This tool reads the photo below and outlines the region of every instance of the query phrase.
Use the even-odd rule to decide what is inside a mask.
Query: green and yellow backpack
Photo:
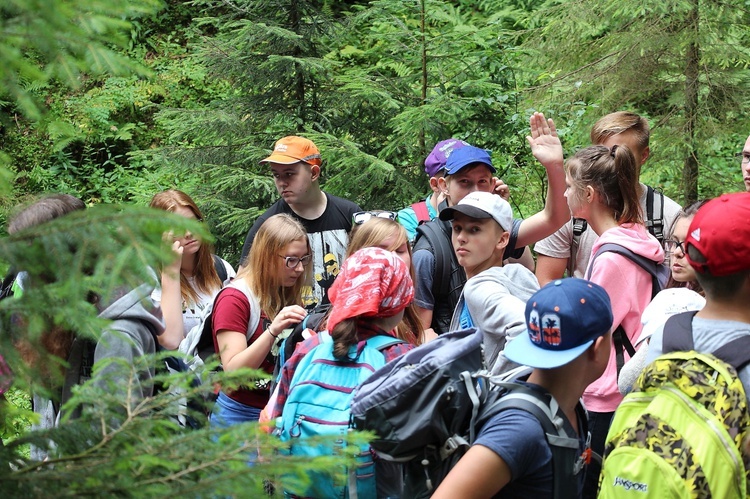
[[[664,354],[644,369],[634,387],[617,409],[606,440],[603,468],[600,477],[599,498],[743,498],[747,496],[750,462],[744,449],[750,428],[750,416],[744,389],[737,372],[750,362],[750,337],[743,337],[728,343],[710,355],[693,351],[692,321],[695,311],[670,317],[664,328]]]

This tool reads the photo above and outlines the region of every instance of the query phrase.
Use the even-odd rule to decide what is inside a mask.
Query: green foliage
[[[543,8],[527,17],[525,21],[536,29],[522,33],[523,49],[529,56],[525,66],[536,79],[529,97],[550,106],[560,101],[573,99],[599,104],[602,114],[622,109],[630,109],[649,118],[653,128],[652,157],[647,166],[644,181],[660,181],[668,194],[678,199],[712,195],[718,192],[736,190],[739,168],[730,168],[728,151],[737,152],[743,143],[736,138],[738,123],[746,121],[750,72],[748,68],[750,32],[745,2],[691,1],[687,0],[631,2],[617,2],[609,0],[583,0],[574,2],[547,2]],[[694,159],[700,169],[701,182],[696,186],[681,176],[692,169]],[[599,116],[591,115],[585,124],[587,129]],[[733,170],[731,177],[724,174]]]
[[[214,381],[228,388],[257,378],[259,373],[249,370],[215,374],[202,387],[191,387],[189,375],[164,375],[156,381],[169,384],[170,389],[144,399],[133,399],[132,394],[136,390],[123,384],[123,380],[134,379],[134,374],[158,363],[161,355],[139,358],[135,365],[118,363],[119,370],[109,372],[110,387],[99,376],[105,366],[98,364],[94,379],[74,389],[74,397],[63,407],[69,414],[77,407],[83,408],[80,418],[64,420],[58,428],[29,432],[0,448],[0,475],[5,493],[15,497],[34,497],[54,492],[55,497],[105,496],[136,497],[160,497],[173,494],[189,497],[203,497],[211,495],[260,497],[272,482],[280,492],[282,474],[287,487],[302,486],[309,481],[309,471],[336,472],[353,459],[350,451],[367,439],[365,434],[350,434],[344,440],[343,453],[315,459],[303,459],[283,454],[284,445],[257,423],[247,423],[224,429],[208,428],[182,429],[173,418],[181,397],[201,397],[212,391]],[[32,445],[49,453],[49,459],[40,462],[24,457],[23,448]],[[247,463],[256,453],[266,458],[257,460],[250,469]],[[205,424],[205,414],[193,414]],[[329,439],[317,439],[321,443],[331,444]]]
[[[267,482],[277,482],[283,474],[293,476],[293,483],[306,483],[308,470],[339,470],[352,459],[350,447],[335,455],[312,460],[283,456],[281,442],[254,423],[224,429],[182,430],[174,420],[182,398],[204,400],[213,390],[215,382],[228,390],[252,382],[262,374],[248,369],[216,374],[217,362],[209,363],[201,374],[206,382],[199,386],[192,386],[193,373],[156,374],[154,382],[167,388],[140,399],[140,375],[158,366],[169,353],[138,357],[132,363],[116,358],[96,362],[92,379],[73,390],[73,396],[62,408],[67,416],[82,408],[80,418],[64,417],[59,427],[35,431],[25,429],[31,418],[27,411],[19,411],[19,393],[11,390],[10,403],[0,405],[0,422],[5,445],[0,447],[0,478],[4,493],[12,497],[34,497],[53,494],[57,497],[101,496],[156,497],[177,493],[188,497],[262,495]],[[22,295],[0,301],[0,348],[21,390],[54,397],[59,395],[61,361],[43,348],[44,334],[56,328],[75,332],[78,337],[96,340],[108,323],[97,317],[96,303],[106,303],[117,290],[157,280],[151,269],[171,258],[169,245],[163,240],[163,232],[170,230],[177,234],[188,230],[202,237],[209,237],[201,223],[157,210],[98,205],[0,239],[0,252],[10,265],[28,271]],[[16,346],[22,343],[36,348],[37,361],[30,365],[23,361]],[[29,459],[29,444],[50,454],[45,462]],[[344,441],[360,445],[368,436],[351,434]],[[248,468],[247,462],[256,451],[266,458]],[[206,425],[204,412],[190,413]]]
[[[144,68],[135,63],[114,48],[127,46],[128,40],[126,36],[130,27],[129,19],[155,12],[160,6],[159,0],[137,0],[125,2],[111,2],[106,0],[58,1],[34,0],[8,0],[0,9],[0,45],[3,49],[0,53],[0,98],[17,105],[20,112],[32,119],[39,119],[42,115],[42,107],[34,92],[43,89],[51,80],[57,80],[70,87],[78,87],[83,76],[93,74],[128,74],[134,72],[146,74]]]

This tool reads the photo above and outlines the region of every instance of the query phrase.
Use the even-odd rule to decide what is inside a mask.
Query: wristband
[[[272,338],[277,339],[278,337],[278,335],[273,335],[270,329],[270,325],[266,330]]]

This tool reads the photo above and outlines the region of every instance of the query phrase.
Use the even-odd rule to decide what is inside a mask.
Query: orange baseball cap
[[[316,145],[310,140],[299,136],[288,136],[278,140],[275,144],[273,152],[270,156],[260,161],[262,163],[292,164],[301,161],[313,165],[321,166],[322,162],[320,152]]]

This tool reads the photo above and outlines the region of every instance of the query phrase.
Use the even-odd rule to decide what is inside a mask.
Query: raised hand
[[[543,113],[535,112],[530,118],[530,136],[526,137],[531,147],[532,153],[539,162],[546,167],[556,165],[561,165],[563,162],[563,149],[556,130],[553,119],[545,119]]]

